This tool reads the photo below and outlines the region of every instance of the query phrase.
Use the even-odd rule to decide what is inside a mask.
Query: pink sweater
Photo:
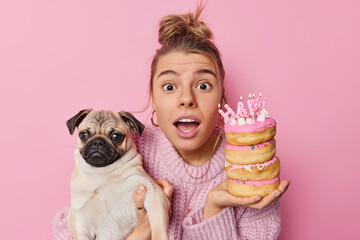
[[[224,168],[224,149],[226,142],[224,139],[212,159],[210,168],[206,176],[197,180],[189,177],[184,168],[183,161],[172,145],[164,135],[160,129],[152,126],[147,126],[140,138],[135,137],[135,141],[137,145],[138,152],[142,155],[144,167],[155,179],[167,179],[174,187],[174,191],[172,197],[172,213],[169,224],[169,238],[173,240],[178,239],[232,239],[276,239],[280,231],[280,221],[279,204],[272,205],[260,210],[243,207],[227,207],[218,214],[204,221],[202,220],[203,208],[206,198],[208,192],[212,190],[215,186],[226,179]],[[53,232],[55,240],[73,240],[67,224],[68,206],[56,213],[53,223]],[[208,166],[208,162],[200,166],[193,166],[185,164],[186,169],[192,176],[197,177],[201,176],[206,170]],[[191,209],[186,215],[186,209]]]

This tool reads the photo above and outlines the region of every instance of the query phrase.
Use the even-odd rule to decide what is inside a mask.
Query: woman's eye
[[[87,132],[81,132],[79,133],[79,137],[83,142],[87,141],[87,140],[89,137],[89,133]]]
[[[172,84],[168,83],[168,84],[163,85],[163,90],[168,91],[172,91],[176,89],[176,87]]]
[[[208,83],[201,83],[196,87],[199,89],[203,90],[207,90],[211,88],[211,85]]]

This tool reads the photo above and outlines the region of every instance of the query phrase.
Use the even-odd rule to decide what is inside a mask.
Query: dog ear
[[[142,123],[135,118],[131,113],[127,112],[119,112],[120,116],[122,119],[130,129],[131,132],[135,130],[140,137],[145,127]]]
[[[82,121],[88,114],[88,113],[92,111],[92,109],[85,109],[83,110],[82,110],[77,114],[73,117],[69,119],[66,123],[67,126],[71,135],[73,134],[75,129]]]

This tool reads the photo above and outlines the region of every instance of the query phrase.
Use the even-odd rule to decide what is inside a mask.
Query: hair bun
[[[212,33],[205,23],[201,21],[199,21],[199,17],[203,9],[204,8],[198,7],[196,11],[195,16],[191,13],[179,15],[170,15],[166,16],[161,20],[159,30],[159,35],[158,42],[163,45],[167,42],[180,38],[190,36],[200,39],[205,40],[209,40],[213,38]]]

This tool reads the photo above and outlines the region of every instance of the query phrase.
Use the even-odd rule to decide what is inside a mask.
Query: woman
[[[169,15],[161,20],[159,32],[159,41],[162,46],[155,54],[151,68],[150,93],[153,109],[152,122],[154,126],[146,127],[142,137],[135,139],[139,153],[143,156],[144,167],[154,178],[158,179],[168,197],[172,199],[172,211],[169,224],[169,239],[275,239],[280,231],[280,221],[278,200],[288,187],[290,181],[282,181],[278,189],[262,199],[257,196],[246,198],[237,198],[229,194],[226,189],[224,167],[224,147],[226,143],[223,135],[216,135],[216,128],[220,126],[221,121],[218,116],[218,109],[225,100],[225,92],[223,84],[225,73],[218,50],[212,41],[212,33],[204,23],[198,20],[203,8],[198,8],[195,14],[175,15]],[[150,227],[143,204],[146,191],[143,186],[139,186],[134,196],[134,200],[138,208],[138,225],[126,239],[150,239]],[[67,207],[57,214],[54,221],[54,234],[56,239],[71,239],[66,220],[67,216]]]

